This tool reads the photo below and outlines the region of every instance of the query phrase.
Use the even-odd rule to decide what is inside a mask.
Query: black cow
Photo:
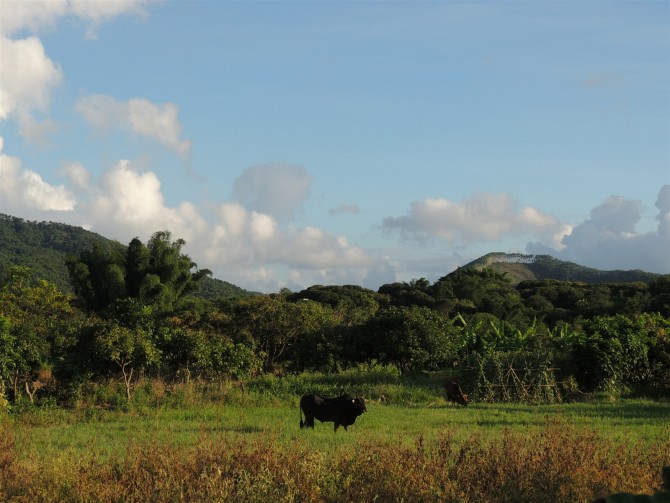
[[[459,384],[454,381],[449,381],[444,384],[444,388],[446,393],[446,397],[447,401],[455,403],[459,403],[467,407],[468,401],[468,395],[463,393]]]
[[[360,397],[352,397],[347,394],[332,398],[321,397],[314,394],[306,394],[301,397],[300,404],[300,428],[314,428],[314,420],[315,418],[322,422],[334,422],[334,431],[337,431],[338,427],[342,425],[346,431],[348,426],[353,424],[358,416],[367,411],[364,399]],[[306,419],[303,421],[303,413]]]

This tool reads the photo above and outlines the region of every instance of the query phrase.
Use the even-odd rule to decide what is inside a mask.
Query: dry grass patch
[[[318,449],[306,438],[299,437],[292,443],[283,442],[271,434],[261,433],[247,439],[222,433],[204,434],[196,444],[177,446],[152,442],[131,444],[122,454],[98,457],[93,453],[85,459],[64,456],[46,463],[20,459],[7,423],[0,424],[0,499],[10,501],[98,501],[105,502],[138,501],[148,502],[181,501],[291,502],[392,501],[422,502],[431,501],[525,502],[548,501],[573,503],[620,491],[651,494],[660,488],[661,467],[670,464],[670,439],[647,442],[622,443],[574,426],[563,420],[547,420],[544,426],[534,433],[504,429],[499,437],[493,439],[451,430],[439,432],[431,441],[420,435],[412,446],[364,441],[350,449],[333,452]]]

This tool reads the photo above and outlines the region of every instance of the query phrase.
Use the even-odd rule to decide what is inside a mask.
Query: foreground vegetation
[[[426,279],[384,285],[376,292],[355,286],[314,286],[301,291],[207,301],[194,295],[210,271],[200,268],[181,252],[184,240],[172,241],[169,232],[156,232],[146,245],[136,238],[125,248],[118,243],[107,250],[98,246],[70,258],[67,263],[75,296],[63,292],[25,267],[10,267],[0,281],[0,408],[27,400],[75,407],[86,387],[117,377],[125,384],[125,400],[130,402],[139,378],[158,378],[168,382],[202,381],[223,384],[228,381],[266,375],[293,375],[306,371],[338,373],[346,369],[379,364],[394,367],[401,374],[447,369],[476,400],[492,402],[550,403],[573,399],[576,394],[597,391],[665,396],[670,395],[670,277],[660,277],[648,285],[639,283],[594,285],[554,281],[527,281],[513,286],[505,276],[490,270],[460,269],[431,285]]]
[[[617,491],[651,493],[660,488],[661,467],[670,465],[670,277],[657,277],[652,283],[589,284],[555,281],[526,281],[513,286],[504,275],[491,270],[459,270],[431,284],[426,279],[384,285],[376,292],[355,286],[314,286],[302,291],[209,300],[194,295],[208,274],[180,252],[184,242],[158,231],[146,245],[135,238],[128,246],[96,246],[67,260],[73,296],[24,267],[9,267],[0,281],[0,501],[511,501],[585,501]],[[334,396],[344,391],[366,397],[369,409],[347,433],[333,434],[331,425],[318,425],[315,431],[299,431],[298,399],[305,391]],[[446,379],[457,379],[473,403],[467,407],[446,406],[441,389]]]
[[[651,494],[661,488],[661,468],[670,464],[670,403],[645,400],[627,400],[545,405],[495,404],[447,405],[443,398],[430,394],[423,379],[413,385],[379,388],[399,403],[368,400],[368,409],[347,432],[333,433],[331,424],[317,423],[313,432],[298,429],[298,397],[288,398],[281,389],[267,393],[271,382],[250,383],[243,392],[237,385],[219,390],[183,384],[166,390],[160,382],[144,382],[129,408],[107,409],[92,405],[75,409],[25,407],[0,420],[0,500],[14,501],[383,501],[580,502],[620,491]],[[355,374],[335,384],[317,375],[303,376],[302,386],[357,386]],[[111,384],[105,395],[123,394],[123,389]],[[401,396],[415,398],[400,404]]]

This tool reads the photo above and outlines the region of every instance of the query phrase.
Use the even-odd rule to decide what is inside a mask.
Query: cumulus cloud
[[[62,185],[56,186],[47,183],[39,174],[32,170],[23,167],[20,159],[6,155],[2,150],[2,142],[0,138],[0,200],[3,212],[22,215],[45,211],[53,211],[60,212],[73,210],[76,202],[74,195]]]
[[[530,206],[522,207],[510,195],[503,193],[481,193],[459,202],[441,198],[428,198],[422,201],[412,203],[407,215],[399,217],[389,217],[383,220],[383,228],[390,231],[399,231],[404,238],[420,240],[430,237],[437,237],[452,243],[460,242],[467,243],[499,240],[504,237],[528,234],[540,235],[545,242],[554,242],[557,235],[564,231],[564,227],[557,218]]]
[[[90,23],[87,33],[88,38],[94,36],[94,29],[103,22],[125,14],[146,15],[145,7],[150,4],[152,0],[118,0],[110,1],[88,0],[31,0],[29,1],[7,1],[2,4],[3,13],[0,31],[5,35],[10,36],[24,30],[35,32],[52,29],[60,18],[70,15],[78,17]]]
[[[89,23],[87,37],[94,37],[94,28],[105,21],[126,13],[141,14],[145,12],[144,7],[150,2],[146,0],[119,0],[106,2],[86,0],[33,0],[29,1],[10,1],[2,2],[2,21],[0,25],[0,75],[0,120],[16,120],[19,125],[19,132],[26,140],[41,143],[46,143],[45,137],[59,127],[49,119],[39,121],[35,119],[35,113],[47,113],[53,89],[62,82],[63,76],[60,66],[48,57],[41,41],[36,34],[44,29],[52,29],[60,18],[70,15],[83,19]],[[31,34],[21,38],[22,33],[27,32]]]
[[[310,188],[314,177],[301,166],[282,164],[259,164],[245,170],[234,182],[232,199],[247,209],[270,215],[280,221],[286,221],[293,217],[310,194]]]
[[[0,73],[2,77],[0,81],[0,119],[12,119],[17,120],[23,133],[35,132],[33,114],[37,112],[46,112],[49,107],[52,89],[62,81],[62,72],[59,66],[48,57],[40,40],[33,36],[19,40],[12,40],[0,36]]]
[[[659,212],[656,218],[660,222],[656,232],[638,233],[635,228],[641,218],[642,206],[640,202],[628,200],[621,196],[609,196],[605,201],[590,212],[590,218],[575,227],[570,234],[565,236],[562,242],[564,248],[559,252],[537,243],[530,243],[526,249],[531,253],[548,253],[562,259],[601,269],[618,270],[640,269],[646,271],[666,274],[670,273],[670,185],[665,185],[660,189],[656,202]]]
[[[359,206],[355,204],[340,204],[337,208],[329,209],[329,214],[332,216],[336,216],[342,214],[356,214],[360,212]]]
[[[208,225],[193,203],[184,202],[176,207],[166,206],[160,181],[154,172],[140,172],[131,161],[121,160],[103,175],[98,185],[86,201],[82,202],[80,215],[88,227],[104,235],[111,236],[122,241],[128,241],[135,236],[146,238],[156,231],[167,229],[177,236],[189,241],[194,240],[207,231]],[[77,182],[85,181],[87,177],[80,167],[70,165],[68,173],[72,181],[74,175]]]
[[[95,94],[83,98],[78,101],[76,107],[77,112],[93,127],[102,130],[117,129],[152,139],[178,154],[183,159],[189,156],[191,149],[191,141],[181,139],[182,131],[182,126],[178,118],[179,109],[175,104],[169,103],[158,105],[140,97],[121,103],[110,96]]]
[[[91,176],[87,169],[80,163],[76,162],[66,163],[60,171],[61,174],[68,178],[71,184],[76,190],[85,192],[90,190]]]
[[[216,221],[208,236],[198,243],[203,261],[210,269],[225,271],[226,280],[246,284],[253,283],[258,290],[275,291],[282,287],[301,288],[318,283],[363,283],[373,270],[382,268],[382,262],[358,247],[350,245],[345,238],[314,227],[284,227],[271,215],[248,209],[236,202],[228,202],[218,205],[215,213]]]
[[[212,247],[209,252],[209,261],[224,265],[234,263],[264,263],[283,264],[289,267],[301,269],[328,269],[348,267],[365,267],[371,264],[371,260],[362,249],[350,246],[345,238],[314,227],[297,228],[293,227],[282,228],[272,216],[247,209],[237,203],[223,203],[217,210],[217,222],[213,231]]]
[[[0,156],[0,212],[28,217],[32,216],[81,226],[124,243],[137,236],[146,241],[157,230],[169,230],[175,238],[183,238],[187,244],[185,251],[202,267],[213,269],[218,276],[249,288],[264,291],[276,291],[284,286],[307,287],[312,280],[329,284],[343,282],[361,283],[369,277],[369,270],[384,271],[384,262],[348,242],[345,238],[315,227],[282,226],[273,215],[249,209],[236,202],[220,203],[211,214],[204,215],[199,207],[189,202],[173,206],[166,204],[159,177],[153,172],[140,169],[135,162],[120,160],[97,179],[79,162],[71,162],[63,165],[58,173],[67,179],[70,191],[63,185],[55,186],[48,184],[35,172],[21,167],[21,160],[4,154]]]

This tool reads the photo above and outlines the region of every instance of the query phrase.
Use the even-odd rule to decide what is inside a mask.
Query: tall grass
[[[397,501],[564,502],[588,501],[596,497],[619,491],[650,493],[660,488],[660,467],[670,463],[670,439],[646,443],[621,444],[575,427],[561,420],[548,420],[539,430],[529,433],[505,428],[498,438],[485,440],[477,433],[462,435],[446,429],[430,442],[420,435],[411,446],[360,439],[354,447],[333,452],[315,448],[306,436],[297,437],[290,444],[264,432],[243,438],[219,433],[202,434],[194,444],[188,446],[165,442],[130,443],[126,452],[100,457],[94,448],[87,458],[59,455],[45,462],[21,458],[11,430],[5,421],[0,428],[0,498],[7,501],[274,501]]]
[[[439,388],[444,375],[401,376],[391,368],[374,368],[336,375],[309,374],[281,377],[268,376],[239,383],[193,383],[189,385],[149,380],[137,382],[131,404],[122,400],[124,389],[113,382],[93,385],[83,393],[78,409],[19,407],[0,421],[0,501],[120,501],[304,501],[327,502],[356,501],[532,502],[541,501],[571,502],[588,501],[614,492],[651,493],[660,488],[661,467],[670,465],[670,403],[639,400],[543,405],[473,403],[467,407],[447,405]],[[298,396],[309,391],[335,396],[343,391],[368,397],[368,409],[347,432],[332,433],[332,423],[319,424],[311,431],[299,430]]]

